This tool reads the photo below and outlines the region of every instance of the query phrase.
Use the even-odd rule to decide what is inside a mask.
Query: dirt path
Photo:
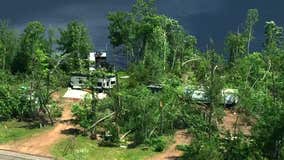
[[[177,145],[189,144],[191,142],[191,138],[189,134],[185,131],[187,130],[180,130],[176,132],[174,137],[175,141],[175,143],[168,147],[168,149],[163,152],[152,157],[146,160],[175,160],[182,156],[182,151],[180,151],[176,149]]]
[[[241,131],[242,133],[246,135],[250,135],[251,126],[248,125],[242,121],[240,117],[239,118],[238,117],[238,114],[230,110],[225,110],[225,115],[223,119],[223,123],[219,125],[219,128],[220,130],[229,131],[232,133],[236,130],[237,131]],[[237,125],[239,127],[235,127],[236,125],[235,125],[236,121],[237,121]],[[237,117],[238,119],[238,122],[237,119]]]
[[[75,127],[70,123],[71,118],[72,120],[71,106],[74,102],[74,100],[62,100],[60,105],[63,105],[63,112],[59,122],[55,124],[55,126],[53,129],[43,133],[39,135],[36,135],[26,139],[6,144],[2,145],[0,145],[0,149],[15,151],[19,152],[32,154],[46,156],[51,156],[50,152],[49,154],[49,149],[50,149],[52,145],[59,141],[61,139],[66,138],[69,136],[61,132]]]

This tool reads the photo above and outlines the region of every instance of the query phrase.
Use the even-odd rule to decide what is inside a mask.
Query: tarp
[[[68,88],[68,89],[64,95],[63,98],[74,99],[84,99],[87,95],[87,98],[91,98],[91,94],[89,92],[81,90],[74,89]],[[103,93],[96,93],[97,99],[101,100],[106,98],[107,96],[107,94]]]
[[[86,95],[90,94],[89,93],[85,91],[81,90],[79,90],[68,88],[68,89],[64,95],[63,98],[76,99],[84,99]]]

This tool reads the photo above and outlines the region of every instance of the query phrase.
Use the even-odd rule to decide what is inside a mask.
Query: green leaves
[[[235,61],[244,56],[246,52],[247,42],[246,37],[243,35],[239,33],[229,33],[226,39],[226,43],[225,41],[227,51],[228,53],[227,58],[228,56],[228,62],[230,66],[233,66],[235,62]]]
[[[13,67],[13,71],[14,73],[18,72],[23,73],[31,73],[35,66],[36,65],[42,62],[43,61],[40,61],[37,53],[35,52],[44,52],[40,55],[46,54],[47,48],[46,43],[47,45],[47,42],[45,38],[45,28],[40,22],[36,21],[32,22],[30,22],[25,29],[24,32],[21,37],[20,47],[20,51],[17,54],[14,60]]]
[[[0,21],[0,55],[1,69],[6,70],[6,69],[10,70],[11,68],[12,63],[18,47],[18,39],[17,35],[14,30],[13,30],[9,27],[8,22],[4,20],[5,21]]]
[[[188,36],[184,30],[177,21],[166,16],[157,14],[154,10],[153,1],[147,2],[143,0],[138,0],[131,12],[116,12],[109,14],[108,18],[110,22],[109,29],[111,42],[114,47],[121,47],[125,49],[126,57],[127,55],[132,62],[142,61],[145,68],[150,68],[154,65],[161,67],[162,70],[166,71],[176,71],[180,72],[182,63],[184,62],[190,52],[191,55],[196,44],[196,40],[193,36]]]
[[[72,107],[72,112],[75,117],[76,117],[76,121],[79,125],[85,129],[87,129],[93,124],[96,119],[95,115],[92,111],[92,109],[91,105],[81,105],[77,104]]]
[[[265,49],[268,53],[269,54],[274,54],[277,49],[278,48],[280,44],[281,38],[283,38],[283,28],[276,25],[277,24],[273,21],[267,21],[265,27],[265,34],[266,38],[265,45]]]
[[[59,50],[60,50],[65,54],[71,54],[71,55],[67,57],[63,64],[61,65],[62,67],[66,72],[83,71],[85,66],[83,65],[82,61],[88,58],[89,53],[93,50],[93,45],[91,39],[90,39],[88,31],[85,25],[76,21],[71,21],[68,25],[66,29],[60,31],[61,38],[58,40]]]

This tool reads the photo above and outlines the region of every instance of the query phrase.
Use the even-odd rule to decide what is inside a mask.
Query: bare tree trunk
[[[7,51],[6,53],[6,48],[4,46],[3,57],[3,67],[2,65],[3,69],[4,71],[6,68],[6,57]]]
[[[247,54],[251,53],[250,52],[250,45],[252,33],[252,27],[250,27],[249,35],[248,39],[247,50]]]
[[[175,70],[174,69],[176,58],[176,52],[174,52],[174,55],[172,63],[171,70]]]
[[[239,116],[238,114],[235,122],[234,125],[234,134],[238,133],[237,132],[236,133],[238,125]]]
[[[54,122],[50,112],[46,104],[45,103],[43,107],[45,108],[45,109],[48,115],[50,122],[53,127],[54,123]]]
[[[3,56],[3,64],[2,69],[5,70],[5,64],[6,66],[5,61],[5,53]]]
[[[165,72],[166,68],[166,33],[164,33],[164,37],[165,35],[164,40],[163,48],[164,56],[164,68],[163,68]]]

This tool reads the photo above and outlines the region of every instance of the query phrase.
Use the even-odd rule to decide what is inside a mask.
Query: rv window
[[[113,86],[116,82],[115,81],[111,81],[111,83]]]
[[[98,82],[97,85],[98,87],[102,87],[102,83],[100,82]]]

